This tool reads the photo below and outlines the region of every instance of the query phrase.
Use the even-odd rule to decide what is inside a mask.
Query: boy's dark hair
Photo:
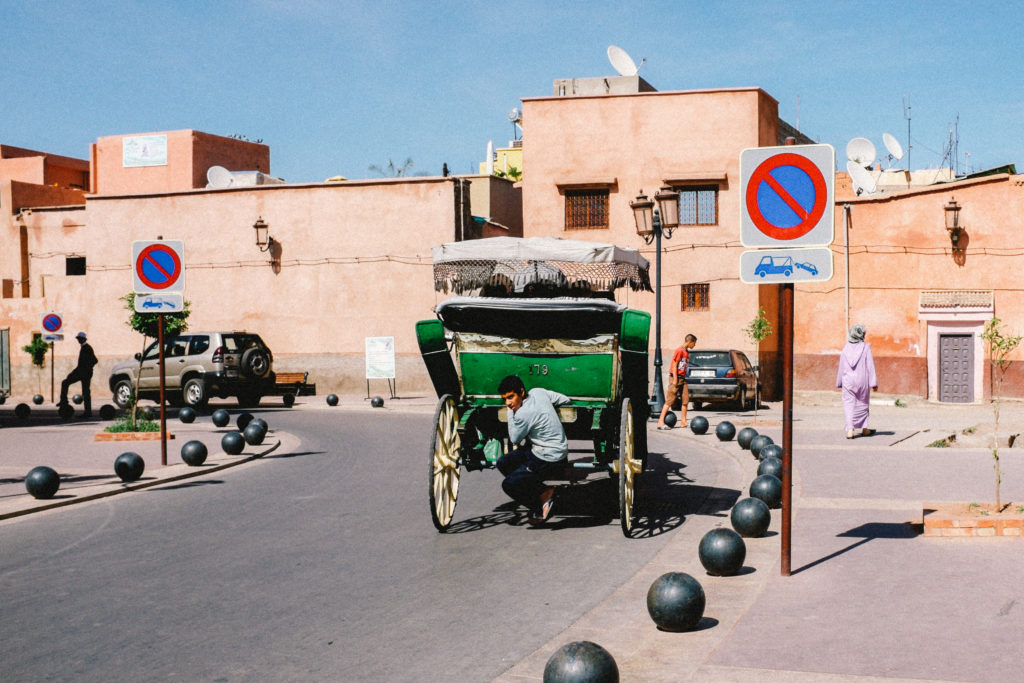
[[[525,393],[525,386],[522,380],[517,375],[510,375],[502,379],[498,388],[499,395],[503,396],[508,393],[514,393],[518,395]]]
[[[687,342],[692,342],[696,343],[697,339],[695,335],[691,334],[687,334],[685,338],[686,343]]]

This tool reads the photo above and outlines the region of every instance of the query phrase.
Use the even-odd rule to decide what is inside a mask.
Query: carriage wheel
[[[637,476],[643,469],[642,459],[636,458],[635,445],[635,427],[632,408],[629,399],[625,399],[622,404],[619,434],[619,461],[618,465],[619,481],[619,508],[621,528],[625,536],[630,537],[635,520],[635,487]]]
[[[429,498],[431,515],[434,526],[441,532],[445,531],[451,523],[456,505],[460,480],[460,453],[461,443],[458,431],[459,417],[453,397],[445,394],[440,400],[435,411],[430,453],[430,481]]]

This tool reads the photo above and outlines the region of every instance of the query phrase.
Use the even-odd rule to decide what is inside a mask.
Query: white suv
[[[164,339],[165,396],[171,404],[203,407],[211,396],[225,397],[236,396],[241,407],[257,406],[263,396],[274,389],[275,377],[272,367],[273,355],[258,334],[243,332],[195,332]],[[159,401],[159,358],[157,342],[153,342],[142,354],[135,354],[135,360],[120,362],[114,366],[109,381],[114,401],[121,409],[130,404],[136,385],[139,398]]]

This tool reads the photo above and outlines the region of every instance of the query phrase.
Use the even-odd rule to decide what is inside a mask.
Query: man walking
[[[689,395],[686,383],[686,374],[689,364],[689,351],[693,349],[698,339],[692,334],[686,334],[684,345],[676,349],[669,367],[669,386],[665,398],[665,402],[659,417],[657,430],[665,430],[670,428],[665,423],[665,418],[677,397],[681,397],[681,410],[680,425],[686,425]]]
[[[81,382],[84,407],[83,417],[88,418],[92,416],[91,405],[91,382],[94,366],[98,363],[97,358],[92,348],[87,342],[87,335],[81,331],[77,333],[76,338],[80,344],[80,350],[77,365],[61,383],[61,392],[59,406],[67,405],[67,395],[69,386],[76,382]]]

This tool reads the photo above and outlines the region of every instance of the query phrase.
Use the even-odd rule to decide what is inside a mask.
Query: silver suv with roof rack
[[[204,406],[211,397],[236,397],[240,406],[249,407],[258,405],[263,396],[274,392],[275,377],[272,353],[258,334],[236,331],[232,332],[190,332],[164,339],[165,396],[172,405]],[[135,359],[118,363],[112,369],[109,382],[115,404],[122,408],[129,405],[137,389],[138,398],[159,401],[159,354],[155,340],[142,354],[135,354]]]

